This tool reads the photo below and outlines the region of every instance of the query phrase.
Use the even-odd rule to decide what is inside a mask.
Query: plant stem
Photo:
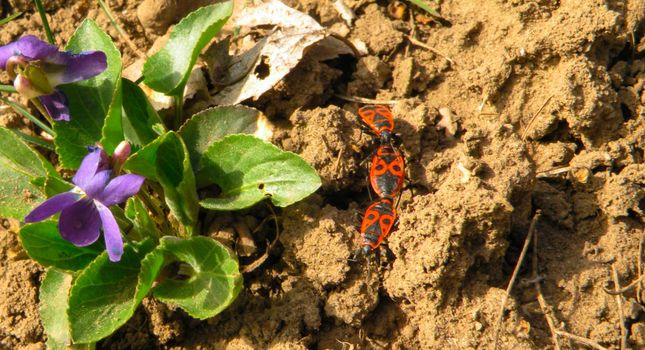
[[[112,14],[110,9],[108,5],[102,0],[98,0],[100,6],[111,23],[115,28],[120,36],[124,39],[126,43],[129,47],[139,58],[146,59],[146,57],[137,47],[131,40],[127,34],[118,23]]]
[[[32,103],[45,118],[48,121],[49,125],[54,125],[53,121],[51,117],[42,104],[38,98],[34,98],[30,100]]]
[[[196,235],[197,233],[197,224],[190,226],[185,226],[185,229],[187,237],[185,238],[188,238]]]
[[[17,91],[13,85],[0,85],[0,91],[3,92],[12,93],[16,93]]]
[[[36,117],[30,113],[22,106],[7,99],[3,97],[0,97],[0,101],[4,102],[6,104],[11,107],[17,112],[30,120],[48,134],[53,137],[55,136],[55,132],[48,126]]]
[[[161,232],[161,236],[168,235],[173,235],[172,233],[173,231],[168,227],[168,223],[165,215],[163,211],[160,206],[162,204],[152,196],[151,196],[144,190],[138,192],[136,196],[142,201],[145,207],[152,212],[152,219]],[[155,239],[158,240],[159,238],[157,233]]]
[[[148,209],[152,211],[154,215],[153,220],[158,223],[162,223],[165,219],[165,215],[160,207],[153,202],[152,197],[148,195],[145,191],[138,191],[137,196],[144,204]]]
[[[47,19],[45,10],[42,4],[41,0],[34,0],[34,2],[37,8],[41,18],[46,35],[49,42],[51,44],[55,45],[55,41],[50,27]]]
[[[15,134],[24,140],[28,142],[42,147],[53,151],[54,149],[53,145],[51,143],[44,140],[24,133],[17,130],[12,130]]]
[[[183,94],[181,94],[174,97],[175,101],[175,118],[174,125],[175,129],[179,129],[181,125],[183,114],[182,115],[183,109]]]

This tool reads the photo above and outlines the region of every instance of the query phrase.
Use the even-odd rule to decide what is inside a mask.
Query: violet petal
[[[88,79],[100,74],[107,68],[107,58],[104,52],[100,51],[86,51],[78,54],[60,53],[65,56],[65,66],[64,71],[60,74],[52,74],[49,76],[49,80],[53,87],[61,84],[65,84]]]
[[[29,223],[38,222],[46,219],[63,210],[69,206],[77,202],[80,198],[79,194],[71,192],[63,192],[48,199],[32,210],[24,219],[24,223]]]
[[[123,246],[124,246],[119,227],[112,213],[109,208],[98,202],[95,202],[102,222],[104,239],[105,240],[106,248],[110,261],[115,262],[119,261],[123,253]]]
[[[86,193],[88,197],[94,199],[98,196],[103,193],[104,189],[108,183],[111,175],[111,170],[101,170],[96,173],[84,186],[78,186]]]
[[[5,70],[7,61],[9,58],[18,54],[18,46],[17,42],[13,42],[3,46],[0,46],[0,69]]]
[[[54,45],[48,43],[39,39],[35,36],[31,35],[21,37],[16,43],[17,45],[17,50],[20,55],[25,57],[30,60],[45,60],[50,57],[55,57],[58,53],[58,48]]]
[[[63,210],[60,216],[58,225],[61,236],[75,245],[80,247],[89,245],[95,242],[99,238],[101,223],[101,218],[98,212],[94,201],[86,197],[69,206]]]
[[[64,94],[60,90],[55,90],[54,94],[37,97],[43,105],[47,112],[53,120],[58,121],[70,121],[70,112],[67,104],[67,100]]]
[[[84,158],[77,172],[73,178],[72,181],[74,184],[82,188],[86,187],[91,180],[97,172],[100,165],[102,161],[102,149],[98,148],[91,149],[89,153]]]
[[[107,206],[123,203],[130,197],[134,195],[138,192],[144,181],[145,177],[133,174],[126,174],[117,177],[111,180],[100,195],[96,196],[98,200]]]

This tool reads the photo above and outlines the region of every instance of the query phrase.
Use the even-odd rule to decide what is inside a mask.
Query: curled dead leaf
[[[344,54],[353,55],[355,50],[346,41],[331,34],[310,16],[291,8],[276,0],[272,0],[253,7],[248,7],[239,12],[232,20],[234,25],[247,32],[247,36],[237,37],[238,41],[248,40],[255,29],[273,28],[257,40],[251,48],[240,54],[228,58],[228,65],[224,66],[210,57],[227,57],[229,45],[220,45],[215,49],[209,49],[205,59],[215,83],[220,89],[211,98],[212,103],[218,105],[230,105],[239,103],[250,98],[256,99],[272,88],[288,74],[302,59],[307,53],[312,55],[321,61],[331,59]]]

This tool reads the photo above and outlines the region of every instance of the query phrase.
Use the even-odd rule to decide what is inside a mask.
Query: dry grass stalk
[[[596,342],[589,339],[572,334],[565,331],[560,330],[556,330],[556,334],[560,336],[566,337],[577,342],[588,346],[598,350],[609,350]]]
[[[550,96],[549,96],[538,110],[531,118],[529,122],[522,132],[521,137],[522,140],[525,140],[526,138],[527,133],[530,131],[533,124],[537,117],[540,113],[546,106],[552,98],[554,96],[552,95]]]
[[[504,296],[500,305],[499,314],[494,327],[495,331],[494,350],[496,350],[498,347],[499,338],[501,330],[501,325],[503,320],[504,310],[507,301],[511,291],[514,285],[521,266],[527,252],[538,220],[541,215],[541,211],[539,209],[535,214],[531,222],[528,233],[526,238],[521,252],[510,280]]]
[[[546,320],[552,335],[552,339],[554,344],[554,348],[557,350],[561,349],[557,336],[557,328],[555,325],[555,323],[552,309],[548,306],[544,297],[542,293],[540,284],[541,280],[538,276],[538,258],[537,254],[538,236],[536,233],[533,233],[534,237],[533,249],[532,266],[532,280],[535,281],[534,284],[537,295],[537,299],[543,314],[544,314]]]
[[[623,310],[622,296],[620,293],[621,288],[619,283],[617,270],[614,264],[612,264],[612,276],[614,283],[614,292],[616,293],[615,297],[618,308],[618,312],[620,321],[621,341],[620,345],[620,349],[623,350],[627,348],[627,331],[625,325],[625,320]]]

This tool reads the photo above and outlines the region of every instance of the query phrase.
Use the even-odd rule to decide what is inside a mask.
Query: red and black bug
[[[401,191],[405,178],[405,160],[400,151],[391,145],[387,144],[380,144],[372,158],[372,162],[369,175],[370,183],[373,190],[379,197],[387,197],[394,198]]]
[[[391,198],[387,197],[378,199],[367,208],[360,227],[361,247],[356,251],[355,256],[362,255],[367,255],[372,251],[378,248],[386,238],[393,230],[397,224],[397,215]]]
[[[358,111],[359,117],[374,133],[377,136],[381,139],[381,143],[390,143],[391,138],[394,128],[394,119],[391,110],[386,105],[372,105],[361,107]]]

